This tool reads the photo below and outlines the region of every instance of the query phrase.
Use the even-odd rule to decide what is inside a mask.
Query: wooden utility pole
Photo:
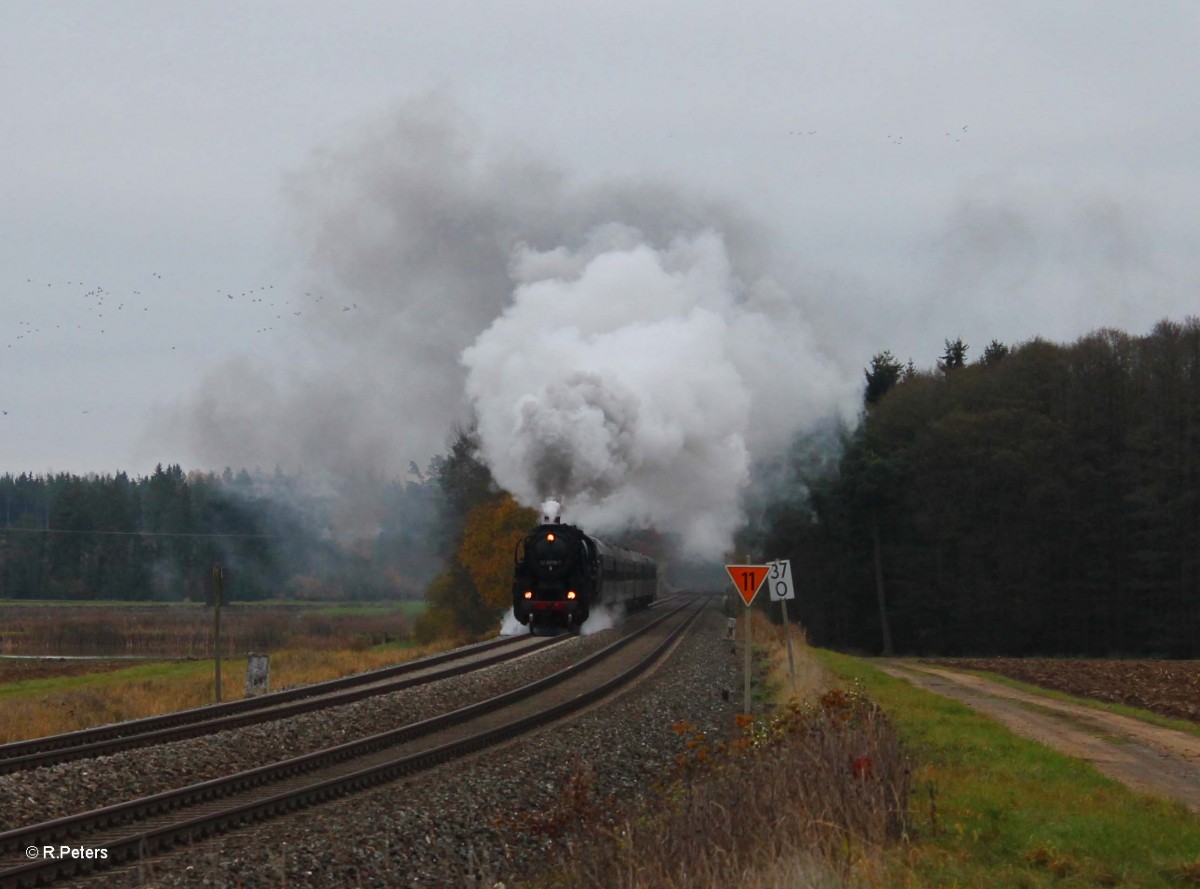
[[[220,703],[222,699],[221,683],[221,651],[220,618],[224,580],[224,570],[219,563],[214,563],[212,569],[212,590],[214,606],[214,621],[215,697],[216,702]]]

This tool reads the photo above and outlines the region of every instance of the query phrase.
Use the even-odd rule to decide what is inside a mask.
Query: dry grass
[[[599,802],[591,798],[586,774],[571,780],[555,811],[540,814],[528,827],[555,839],[579,832],[558,872],[538,885],[627,889],[692,889],[735,886],[752,889],[786,886],[837,887],[879,886],[884,883],[885,848],[905,834],[909,795],[909,771],[896,732],[884,713],[860,692],[832,689],[834,682],[808,650],[799,628],[792,627],[796,680],[792,682],[781,628],[758,619],[752,628],[756,650],[756,671],[776,705],[770,715],[754,719],[738,716],[739,737],[728,744],[714,742],[687,723],[674,726],[683,743],[676,777],[662,796],[607,830],[595,830],[605,819]]]
[[[712,744],[685,724],[676,727],[688,740],[688,751],[681,760],[682,777],[652,810],[632,817],[597,839],[586,838],[572,849],[569,874],[559,885],[629,889],[689,889],[738,885],[752,889],[787,885],[846,886],[872,885],[883,871],[883,848],[903,835],[909,795],[908,774],[895,732],[883,713],[860,693],[832,690],[814,703],[789,706],[768,721],[743,721],[744,736],[729,745]]]
[[[759,612],[753,612],[752,640],[760,652],[760,664],[764,674],[764,685],[773,701],[793,702],[811,699],[836,686],[836,680],[808,648],[807,634],[798,623],[789,623],[786,628],[773,624]],[[791,637],[792,657],[789,663],[787,636]]]
[[[0,688],[0,701],[6,718],[0,722],[0,744],[206,705],[214,701],[214,663],[210,660],[181,663],[154,663],[106,673],[60,679],[42,679]],[[271,655],[271,689],[277,689],[326,680],[406,661],[440,650],[442,646],[433,645],[420,648],[355,650],[316,650],[309,648],[286,649]],[[222,700],[237,700],[244,696],[246,658],[222,659]]]
[[[400,663],[446,650],[461,643],[447,640],[422,646],[413,646],[402,648],[378,648],[363,650],[316,650],[308,648],[290,648],[273,655],[271,662],[272,688],[282,688],[326,680]]]

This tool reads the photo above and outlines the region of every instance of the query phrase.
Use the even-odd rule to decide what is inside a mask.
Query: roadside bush
[[[462,631],[454,614],[446,609],[436,608],[430,608],[418,616],[414,623],[412,632],[414,641],[421,645],[426,645],[438,640],[451,640],[462,635]]]

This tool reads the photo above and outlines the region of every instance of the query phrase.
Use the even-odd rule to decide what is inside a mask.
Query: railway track
[[[489,667],[565,641],[569,636],[549,637],[514,636],[506,637],[401,664],[325,682],[302,686],[251,698],[123,722],[97,728],[0,745],[0,775],[85,758],[109,755],[120,751],[191,738],[340,705]]]
[[[613,693],[658,662],[698,616],[704,603],[685,602],[576,664],[523,687],[449,713],[356,741],[219,779],[0,834],[0,889],[38,885],[105,867],[124,864],[245,824],[361,790],[504,742],[582,709]],[[21,857],[26,849],[67,845],[104,851],[105,859],[29,860]]]

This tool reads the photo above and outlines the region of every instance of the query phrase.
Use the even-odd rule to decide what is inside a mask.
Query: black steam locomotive
[[[627,610],[647,606],[654,600],[657,590],[657,572],[654,560],[641,554],[600,541],[572,525],[555,522],[537,526],[516,546],[513,588],[513,608],[516,619],[536,632],[541,628],[563,627],[576,632],[596,606],[621,607]]]

